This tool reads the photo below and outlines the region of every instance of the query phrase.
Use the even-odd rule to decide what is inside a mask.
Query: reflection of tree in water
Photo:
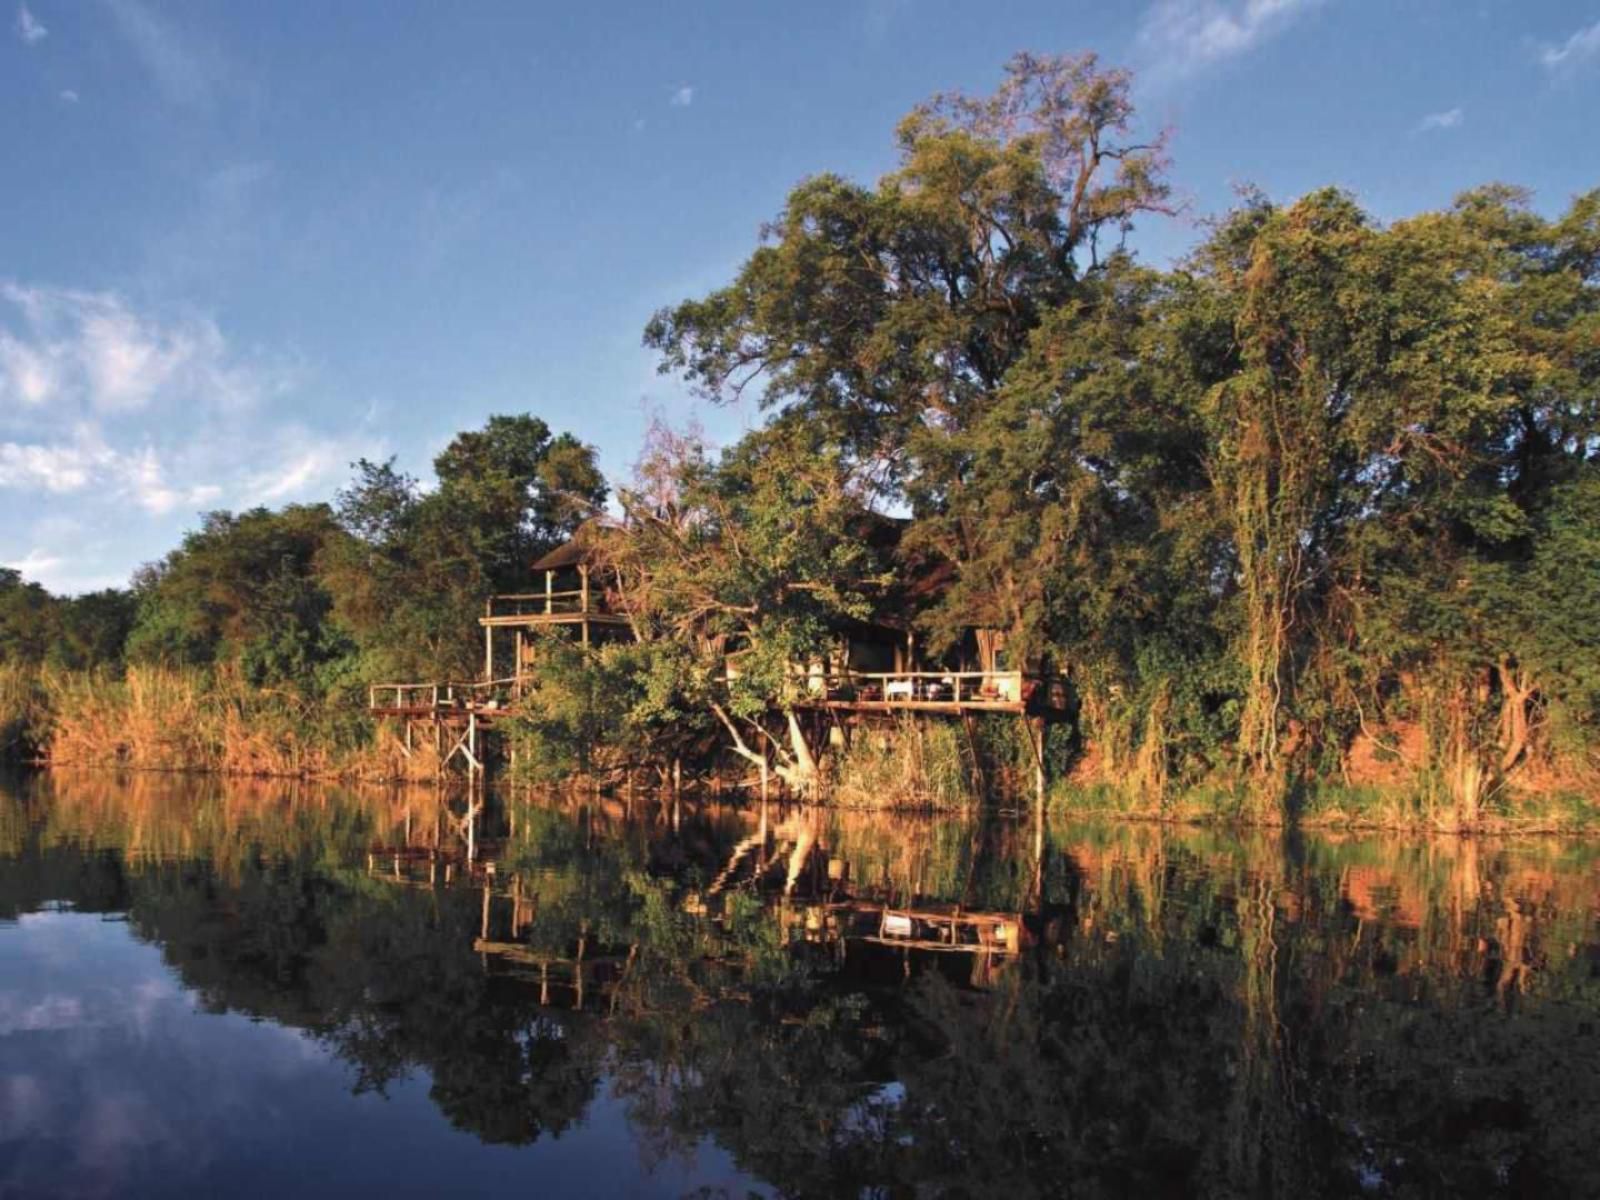
[[[709,886],[750,828],[748,819],[527,807],[493,837],[498,889],[516,888],[529,907],[520,935],[530,954],[571,955],[579,942],[624,963],[580,1013],[537,1004],[538,988],[473,953],[484,910],[477,886],[396,886],[363,870],[366,848],[434,828],[423,810],[378,804],[114,804],[72,798],[6,822],[5,912],[66,896],[89,908],[122,909],[208,1003],[310,1029],[353,1066],[355,1087],[380,1089],[424,1069],[442,1113],[486,1140],[521,1144],[571,1127],[609,1078],[642,1139],[662,1155],[714,1138],[746,1169],[790,1194],[1263,1195],[1600,1194],[1591,1151],[1600,1126],[1600,960],[1595,956],[1595,853],[1571,846],[1349,842],[1101,826],[1053,825],[1035,883],[1031,833],[1023,826],[824,815],[805,830],[818,860],[796,872],[776,843],[762,884],[749,866],[713,898]],[[802,936],[784,912],[839,861],[841,878],[877,896],[1028,909],[1032,947],[985,992],[951,984],[937,971],[869,978]]]
[[[1401,873],[1386,915],[1359,915],[1348,886],[1360,870],[1377,870],[1368,848],[1321,847],[1314,863],[1299,848],[1160,834],[1064,856],[1045,871],[1053,907],[1042,922],[1059,933],[989,994],[960,990],[927,972],[893,1000],[850,1003],[818,987],[805,1014],[724,1004],[683,1023],[640,1014],[618,1036],[630,1047],[635,1119],[666,1145],[683,1145],[710,1130],[747,1168],[798,1195],[915,1192],[961,1195],[1597,1194],[1600,1178],[1584,1145],[1600,1131],[1600,1057],[1594,1019],[1600,1000],[1593,963],[1537,953],[1505,920],[1503,895],[1558,873],[1469,856],[1391,857],[1382,869]],[[1573,955],[1592,955],[1593,886],[1580,872],[1533,904]],[[1502,961],[1522,958],[1522,1010],[1505,1010]],[[1437,919],[1408,926],[1403,910],[1412,891]],[[1481,877],[1485,889],[1451,910],[1449,899]]]

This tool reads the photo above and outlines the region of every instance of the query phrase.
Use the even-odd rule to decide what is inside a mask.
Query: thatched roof
[[[593,521],[586,521],[574,532],[573,536],[538,559],[533,563],[531,569],[535,571],[553,571],[596,562],[599,556],[596,549],[596,542],[600,527]]]

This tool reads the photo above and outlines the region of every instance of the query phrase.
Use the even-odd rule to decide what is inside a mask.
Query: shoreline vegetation
[[[409,762],[381,742],[370,719],[354,709],[331,721],[323,703],[193,671],[134,668],[118,679],[68,671],[0,669],[0,759],[76,778],[118,772],[189,775],[263,786],[341,785],[406,791],[463,785],[420,749]],[[1452,807],[1430,794],[1425,781],[1323,785],[1296,797],[1295,808],[1262,812],[1243,788],[1200,787],[1153,796],[1070,772],[1052,783],[1046,799],[1047,820],[1102,819],[1139,824],[1341,833],[1457,834],[1481,837],[1600,834],[1600,806],[1578,790],[1550,795],[1511,794],[1482,806],[1476,824],[1462,825]],[[941,749],[936,735],[893,739],[835,765],[828,792],[798,803],[848,813],[1033,815],[1023,763],[975,780],[947,745]],[[647,802],[672,796],[670,785],[641,777],[622,785],[587,775],[555,783],[507,771],[493,788],[542,794],[626,793]],[[731,780],[713,790],[702,777],[686,779],[691,798],[730,796],[756,804],[758,789],[752,779]]]
[[[1492,182],[1441,208],[1382,225],[1345,192],[1325,188],[1283,205],[1249,192],[1170,268],[1145,266],[1124,245],[1139,222],[1174,211],[1165,136],[1141,132],[1125,73],[1076,57],[1017,56],[993,95],[942,94],[898,126],[899,166],[873,185],[825,173],[799,183],[728,285],[655,314],[643,334],[662,366],[712,401],[758,400],[767,419],[726,449],[658,419],[626,484],[602,477],[593,447],[529,414],[494,417],[445,446],[428,483],[364,459],[332,502],[206,514],[178,547],[123,588],[63,598],[0,568],[0,756],[70,764],[370,780],[438,773],[425,748],[400,769],[391,734],[361,712],[369,683],[489,678],[497,634],[477,625],[488,596],[537,600],[534,562],[568,545],[605,569],[610,638],[516,635],[517,694],[494,717],[508,776],[525,785],[730,790],[770,779],[787,798],[855,807],[1031,807],[1035,778],[1049,777],[1049,808],[1139,819],[1457,832],[1572,832],[1600,826],[1600,189],[1547,216],[1519,188]],[[859,671],[850,639],[865,630],[894,632],[896,669],[1049,680],[1062,697],[1040,728],[1016,715],[831,714],[810,685]]]

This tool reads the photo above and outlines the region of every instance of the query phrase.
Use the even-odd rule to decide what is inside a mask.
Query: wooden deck
[[[488,628],[533,628],[566,625],[580,625],[584,623],[617,627],[630,627],[630,620],[625,616],[601,611],[572,610],[547,613],[540,612],[524,613],[501,613],[479,617],[479,625]]]
[[[1001,700],[972,699],[958,702],[910,698],[889,700],[875,699],[806,698],[797,702],[797,707],[815,709],[861,712],[888,713],[922,712],[955,715],[966,713],[1004,713],[1020,715],[1027,711],[1026,703]]]
[[[630,625],[628,617],[609,608],[605,602],[605,592],[590,587],[586,576],[583,587],[558,591],[551,588],[537,592],[492,595],[486,600],[484,613],[478,624],[487,628],[530,628],[542,626],[585,623],[624,626]]]
[[[508,708],[515,694],[516,680],[508,678],[481,682],[386,683],[370,685],[367,709],[372,716],[421,719],[432,718],[448,723],[464,721],[473,715],[481,725],[489,722]]]
[[[801,677],[802,694],[794,703],[799,708],[862,713],[925,713],[951,715],[999,713],[1019,715],[1052,711],[1050,680],[1018,671],[933,671],[885,672],[814,672]]]
[[[845,899],[798,907],[796,914],[810,940],[835,940],[945,953],[1013,955],[1021,950],[1023,931],[1021,913],[966,910],[958,906],[897,907],[869,900]]]

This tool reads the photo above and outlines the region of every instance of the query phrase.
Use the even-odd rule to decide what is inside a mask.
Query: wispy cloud
[[[232,361],[219,328],[211,319],[192,315],[164,321],[135,312],[122,297],[109,293],[24,286],[10,281],[0,285],[0,299],[22,318],[0,329],[0,397],[34,409],[47,405],[103,415],[144,409],[159,394],[206,397],[208,402],[250,403],[266,382],[256,373]]]
[[[1147,72],[1167,81],[1195,73],[1215,63],[1247,53],[1282,31],[1303,14],[1319,5],[1323,0],[1159,0],[1148,9],[1135,38],[1146,65]]]
[[[39,547],[32,547],[21,557],[0,563],[0,567],[6,567],[20,572],[26,580],[39,580],[41,576],[53,574],[64,562],[63,558]]]
[[[669,101],[670,105],[676,107],[687,107],[693,104],[695,93],[694,86],[684,85],[677,88],[672,94]]]
[[[416,242],[419,266],[425,270],[433,270],[449,262],[468,247],[481,233],[487,220],[513,202],[524,190],[524,179],[520,173],[502,164],[479,176],[457,178],[422,191],[417,215]]]
[[[175,104],[188,105],[201,104],[210,100],[227,73],[220,53],[153,10],[140,0],[106,0],[117,28],[165,98]]]
[[[1574,69],[1595,60],[1600,60],[1600,19],[1592,24],[1576,31],[1560,44],[1547,44],[1542,47],[1539,57],[1541,63],[1548,71],[1559,72]]]
[[[321,437],[302,429],[291,429],[280,434],[268,467],[247,476],[240,490],[240,501],[250,504],[273,504],[306,495],[344,475],[349,465],[360,454],[351,445]]]
[[[21,41],[28,45],[36,44],[48,36],[48,29],[36,17],[24,3],[19,6],[15,23],[15,30]]]
[[[141,308],[120,294],[0,282],[0,493],[11,492],[36,511],[125,534],[153,519],[177,518],[209,507],[280,503],[328,494],[354,458],[382,452],[381,433],[354,419],[342,428],[336,419],[317,428],[283,416],[280,401],[303,387],[303,372],[292,364],[243,353],[233,346],[212,317],[190,312],[174,314]],[[52,579],[76,580],[103,578],[120,553],[114,544],[103,550],[83,549],[53,571]],[[0,554],[23,555],[25,528],[15,522],[0,528]]]
[[[80,96],[78,92],[72,89],[63,89],[58,94],[60,100],[64,103],[71,104],[75,104],[79,102]]]
[[[96,488],[124,502],[130,502],[151,515],[162,516],[184,505],[195,510],[217,500],[224,492],[219,485],[203,483],[173,485],[160,453],[152,444],[130,452],[121,452],[108,445],[98,427],[82,425],[66,440],[40,444],[0,441],[0,488],[21,491],[43,491],[55,496],[68,496]]]
[[[1418,133],[1424,133],[1455,128],[1461,125],[1464,119],[1464,111],[1460,106],[1450,109],[1425,115],[1415,128]]]
[[[115,465],[116,456],[91,430],[84,430],[79,438],[70,442],[54,444],[25,444],[12,441],[0,442],[0,489],[43,490],[57,495],[80,491]]]

